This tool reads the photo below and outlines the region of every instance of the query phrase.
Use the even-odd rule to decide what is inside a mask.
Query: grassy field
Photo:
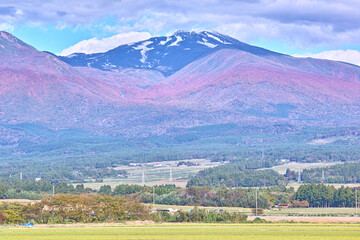
[[[278,210],[274,209],[270,209],[270,210],[265,212],[265,215],[272,215],[303,216],[319,216],[323,215],[340,216],[348,216],[355,215],[356,210],[354,209],[356,208],[283,208]]]
[[[339,184],[323,183],[326,185],[334,186],[336,188],[340,188],[341,186],[348,187],[360,187],[360,183],[351,183],[343,184]],[[302,184],[304,183],[300,183],[300,184],[296,182],[291,182],[289,183],[288,183],[287,187],[293,187],[296,191],[300,186]]]
[[[30,229],[24,228],[0,228],[0,235],[2,240],[58,240],[62,239],[71,240],[116,240],[125,239],[129,240],[152,239],[152,240],[159,239],[199,240],[214,239],[220,240],[245,239],[257,240],[264,239],[289,239],[293,240],[308,239],[325,239],[329,240],[334,239],[359,239],[360,233],[360,225],[356,224],[174,224],[170,225],[154,225],[103,227],[73,227],[51,228],[34,228]]]
[[[303,163],[295,162],[291,162],[281,165],[275,166],[271,168],[281,174],[285,174],[287,169],[289,169],[296,172],[301,171],[305,169],[317,168],[321,167],[325,167],[334,165],[338,164],[342,164],[344,162],[328,162],[310,163]]]
[[[180,161],[174,161],[156,162],[148,163],[147,166],[119,166],[114,169],[121,170],[125,170],[129,173],[129,177],[125,179],[104,179],[104,182],[98,183],[93,182],[85,183],[85,187],[88,187],[98,189],[105,184],[109,185],[113,187],[120,184],[142,184],[142,174],[145,170],[145,182],[147,186],[159,185],[164,184],[169,184],[170,170],[170,165],[172,169],[173,182],[172,183],[179,187],[185,187],[189,179],[200,171],[206,168],[213,167],[220,164],[206,159],[192,159],[190,160],[184,160],[199,164],[196,166],[181,166],[177,167],[177,163]]]

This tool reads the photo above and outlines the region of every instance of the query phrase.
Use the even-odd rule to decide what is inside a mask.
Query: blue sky
[[[331,1],[325,0],[201,0],[194,1],[148,0],[137,1],[131,0],[78,0],[74,1],[58,0],[1,0],[0,5],[0,29],[12,33],[17,37],[41,50],[65,55],[73,52],[80,51],[89,53],[103,51],[127,42],[142,40],[151,36],[167,35],[179,29],[184,30],[215,30],[221,33],[229,35],[245,42],[283,53],[300,56],[313,56],[321,58],[327,58],[360,64],[360,1],[354,0]]]

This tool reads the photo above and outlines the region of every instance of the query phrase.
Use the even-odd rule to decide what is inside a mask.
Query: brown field
[[[327,216],[323,217],[303,216],[259,216],[260,218],[270,222],[277,223],[286,222],[307,223],[360,223],[360,217],[345,217]],[[255,216],[250,216],[249,215],[248,220],[253,220],[257,217]]]
[[[0,199],[0,202],[3,203],[7,203],[16,202],[24,204],[39,202],[41,200],[37,200],[21,199]]]

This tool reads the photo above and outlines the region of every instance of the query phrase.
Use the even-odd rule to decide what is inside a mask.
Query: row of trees
[[[190,212],[180,211],[172,214],[165,212],[160,212],[152,217],[155,221],[174,222],[196,222],[215,223],[219,222],[226,223],[238,223],[247,221],[247,215],[239,212],[225,212],[227,211],[219,212],[209,211],[195,207]]]
[[[305,184],[301,185],[295,194],[295,200],[302,201],[307,201],[310,207],[355,207],[355,190],[349,187],[342,186],[337,189],[333,186],[329,186],[322,184],[317,184],[314,183],[310,184]]]
[[[27,223],[31,222],[44,224],[53,223],[74,223],[81,222],[85,223],[98,222],[114,222],[132,220],[149,220],[169,222],[229,222],[233,223],[238,222],[246,222],[247,216],[241,213],[219,212],[214,212],[201,209],[195,208],[188,212],[181,211],[171,214],[167,212],[150,213],[150,209],[143,204],[133,199],[107,196],[96,194],[79,195],[65,194],[60,194],[53,197],[45,198],[38,202],[33,204],[23,205],[16,203],[9,204],[0,206],[0,223],[15,224]]]
[[[0,207],[0,211],[2,215],[3,222],[8,223],[15,223],[19,224],[23,222],[50,223],[93,222],[115,221],[132,220],[143,220],[149,218],[149,209],[144,205],[132,199],[100,195],[96,194],[90,195],[59,194],[52,197],[45,198],[40,201],[33,204],[24,205],[16,204],[11,204]]]
[[[66,182],[53,183],[46,181],[31,181],[16,179],[4,179],[0,181],[0,199],[26,199],[37,200],[43,197],[48,196],[52,193],[54,185],[55,187],[55,193],[69,193],[76,194],[97,192],[90,188],[85,188],[83,184],[79,184],[75,186],[74,185],[65,183]]]

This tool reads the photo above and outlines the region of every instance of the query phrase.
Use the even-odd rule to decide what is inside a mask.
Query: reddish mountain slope
[[[300,59],[284,56],[284,60],[259,57],[242,51],[228,49],[219,51],[192,63],[168,78],[167,81],[154,85],[149,94],[154,97],[159,96],[170,104],[176,106],[180,105],[190,109],[215,111],[224,110],[241,115],[245,114],[260,117],[267,117],[267,121],[271,117],[290,118],[289,120],[314,119],[319,120],[321,119],[332,122],[358,123],[359,108],[360,98],[360,68],[352,65],[325,60],[305,59]]]

